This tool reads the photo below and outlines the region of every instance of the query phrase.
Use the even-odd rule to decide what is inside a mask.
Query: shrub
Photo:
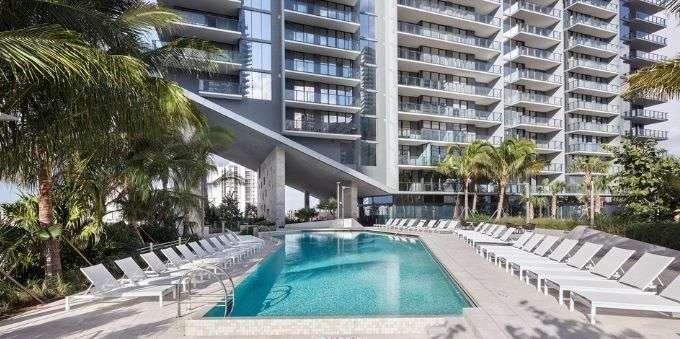
[[[623,235],[628,238],[677,250],[680,250],[680,224],[674,223],[640,223],[628,225],[626,228]]]

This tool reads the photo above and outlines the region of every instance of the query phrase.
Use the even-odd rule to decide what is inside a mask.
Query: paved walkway
[[[619,315],[602,313],[598,316],[598,325],[590,325],[582,311],[570,312],[566,307],[558,305],[553,296],[545,296],[477,256],[471,248],[451,235],[421,234],[421,238],[424,242],[480,307],[466,309],[464,322],[457,318],[442,326],[428,328],[421,338],[471,338],[476,335],[480,338],[526,338],[530,339],[559,338],[587,339],[592,338],[631,338],[680,338],[680,320],[648,314],[644,316]],[[71,312],[63,312],[63,301],[59,301],[33,309],[0,323],[0,338],[127,338],[131,337],[152,338],[173,338],[183,336],[182,322],[176,320],[177,304],[171,300],[161,310],[154,300],[141,301],[137,299],[126,301],[113,300],[105,303],[87,303],[75,306]],[[237,283],[248,269],[274,248],[270,242],[260,256],[251,259],[234,269]],[[352,336],[352,338],[412,338],[415,336]],[[335,336],[305,336],[301,338],[339,338]]]

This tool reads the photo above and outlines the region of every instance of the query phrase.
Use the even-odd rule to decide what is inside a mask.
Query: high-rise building
[[[240,165],[228,161],[226,164],[217,166],[217,170],[211,173],[207,179],[207,194],[208,202],[213,205],[220,205],[225,197],[232,197],[238,201],[239,210],[244,211],[247,205],[257,206],[257,173]]]
[[[460,192],[460,186],[433,170],[451,145],[465,145],[480,139],[496,145],[509,136],[533,140],[546,168],[528,182],[539,195],[544,181],[565,180],[569,185],[564,194],[574,194],[583,176],[569,170],[575,156],[612,157],[604,145],[618,143],[624,136],[665,139],[667,133],[646,127],[667,119],[667,114],[649,108],[664,101],[660,98],[642,98],[630,103],[620,96],[624,75],[664,58],[653,51],[666,45],[664,18],[655,14],[661,11],[660,0],[546,0],[501,2],[497,0],[339,0],[333,1],[285,0],[161,0],[181,14],[185,21],[159,37],[164,42],[181,36],[211,40],[224,51],[214,58],[219,66],[214,74],[178,71],[175,76],[212,123],[235,129],[238,143],[222,155],[259,171],[260,209],[265,216],[283,216],[282,187],[283,183],[320,197],[340,195],[345,198],[346,215],[358,216],[360,201],[364,212],[387,211],[405,216],[427,213],[433,216],[447,215]],[[494,184],[479,183],[481,207],[491,205],[495,192]],[[511,185],[509,194],[516,194],[525,182]]]

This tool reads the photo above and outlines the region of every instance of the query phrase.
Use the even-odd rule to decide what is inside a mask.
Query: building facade
[[[558,179],[569,183],[565,194],[576,194],[583,176],[570,170],[570,164],[576,156],[612,157],[604,145],[615,144],[630,136],[663,140],[668,134],[648,126],[667,119],[667,113],[655,111],[652,106],[664,102],[659,98],[644,98],[629,102],[620,97],[624,75],[664,58],[653,51],[666,46],[666,20],[658,14],[662,9],[660,0],[546,0],[501,2],[494,0],[346,0],[324,1],[302,0],[161,0],[163,4],[175,9],[185,20],[174,29],[159,36],[159,45],[182,36],[213,41],[222,51],[215,59],[219,70],[208,75],[177,70],[176,78],[185,89],[211,102],[201,101],[203,108],[214,104],[245,120],[270,131],[276,143],[287,143],[285,183],[323,198],[339,194],[335,187],[349,187],[350,200],[360,201],[365,213],[387,210],[405,216],[421,213],[446,214],[460,192],[459,185],[444,178],[433,169],[451,145],[465,145],[480,139],[496,145],[509,136],[533,140],[546,168],[528,182],[539,195],[543,184]],[[305,157],[289,150],[292,144],[329,167],[328,174],[315,179],[303,173]],[[479,185],[480,204],[490,205],[496,188],[489,183]],[[248,162],[248,152],[235,150],[226,156]],[[514,194],[527,184],[519,183],[509,190]],[[226,112],[209,119],[218,124]],[[264,156],[248,167],[258,169]],[[267,178],[260,178],[262,188]]]
[[[217,170],[209,174],[206,181],[207,185],[206,193],[209,204],[217,206],[223,202],[224,197],[234,197],[238,202],[239,210],[244,211],[247,205],[257,206],[258,202],[257,172],[254,171],[232,162],[217,166]]]

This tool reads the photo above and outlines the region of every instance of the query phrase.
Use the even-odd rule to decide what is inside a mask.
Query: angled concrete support
[[[266,158],[260,165],[258,171],[258,214],[268,220],[274,222],[278,228],[285,226],[285,184],[286,180],[285,165],[285,151],[280,147],[276,147]]]
[[[358,187],[355,182],[347,181],[343,181],[341,184],[341,195],[343,204],[342,205],[342,215],[339,217],[345,218],[349,218],[358,219],[359,215],[358,198]]]

